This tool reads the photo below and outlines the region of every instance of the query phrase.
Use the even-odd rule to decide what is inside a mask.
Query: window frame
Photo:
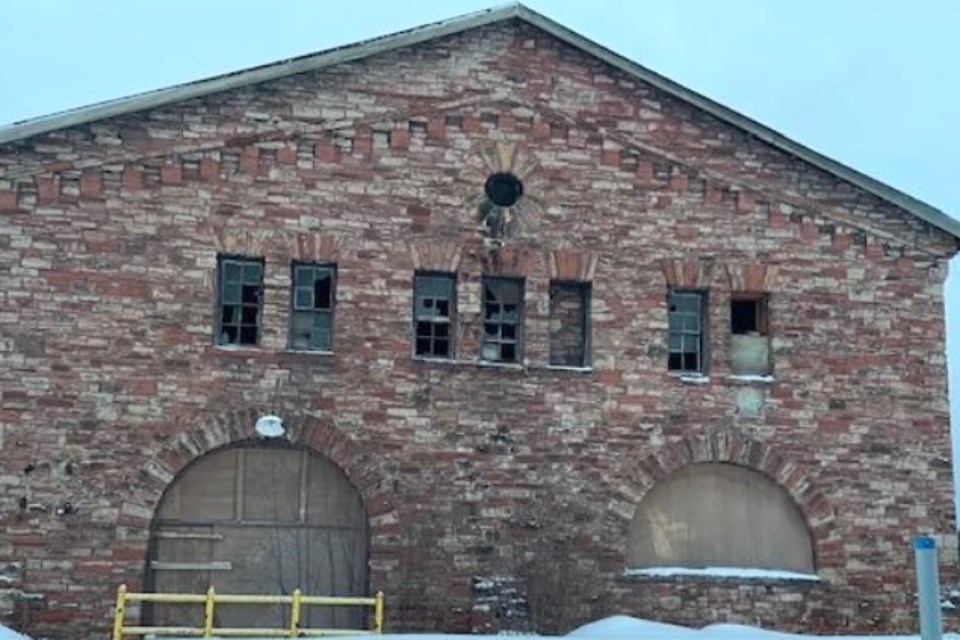
[[[217,253],[217,261],[216,292],[213,342],[215,346],[227,348],[259,348],[262,344],[264,327],[263,316],[265,301],[265,287],[264,283],[266,266],[264,258],[240,254]],[[260,275],[258,283],[257,310],[255,323],[256,337],[254,343],[246,343],[239,341],[244,326],[243,319],[243,309],[245,304],[249,307],[250,303],[244,303],[242,298],[243,276],[244,266],[257,265],[260,271]],[[240,303],[230,305],[239,307],[239,321],[235,323],[224,323],[224,309],[226,305],[224,292],[226,285],[226,269],[228,264],[238,264],[241,270],[240,282],[241,294]],[[237,342],[228,342],[222,340],[224,326],[237,326]]]
[[[733,330],[733,304],[736,302],[753,302],[757,308],[757,336],[769,337],[769,294],[765,293],[735,292],[730,294],[730,331],[731,335],[750,335],[750,332],[744,332],[738,333]]]
[[[671,375],[684,376],[707,376],[709,371],[709,290],[689,288],[675,288],[668,291],[666,299],[667,305],[667,335],[668,371]],[[673,296],[697,296],[699,307],[699,332],[692,332],[683,330],[676,332],[670,328],[670,314],[679,312],[672,312],[670,308]],[[699,336],[697,355],[699,365],[697,369],[675,368],[670,367],[670,356],[675,352],[671,350],[671,339],[675,332],[682,336],[695,335]],[[689,353],[682,350],[684,345],[682,340],[680,354]]]
[[[548,314],[548,362],[550,367],[557,368],[592,368],[592,335],[591,314],[593,281],[557,279],[549,281],[548,292],[549,309]],[[581,337],[582,353],[581,363],[578,365],[558,364],[553,361],[552,338],[552,332],[549,327],[553,320],[553,292],[555,287],[562,288],[574,288],[579,291],[582,305],[582,333]]]
[[[484,275],[481,279],[481,308],[479,350],[479,358],[481,362],[493,364],[508,365],[522,365],[524,360],[525,291],[525,278],[519,277]],[[515,329],[513,341],[504,342],[502,335],[503,329],[509,323],[499,322],[498,338],[496,342],[501,358],[497,359],[492,359],[484,357],[484,347],[488,344],[486,332],[487,321],[486,317],[487,309],[486,290],[490,283],[508,283],[517,285],[517,301],[516,322],[510,323]],[[504,344],[514,344],[514,359],[505,361],[502,356],[502,348]],[[505,304],[500,302],[501,307]]]
[[[290,314],[288,328],[288,350],[307,353],[332,353],[334,349],[336,320],[337,294],[339,275],[337,264],[333,262],[319,261],[292,260],[290,264],[289,310]],[[328,310],[313,308],[298,308],[297,301],[297,272],[298,268],[327,269],[331,272],[330,304]],[[311,346],[306,348],[296,346],[294,342],[296,317],[298,313],[303,314],[310,313],[312,318],[315,318],[317,313],[325,313],[329,315],[328,332],[329,337],[326,350],[313,347],[313,324],[311,331]]]
[[[436,270],[418,270],[414,272],[412,296],[411,331],[413,340],[412,349],[414,357],[419,359],[442,360],[455,360],[457,343],[456,338],[458,323],[457,273],[453,272],[447,272]],[[432,354],[419,354],[417,348],[418,337],[417,326],[421,320],[418,316],[419,305],[418,286],[422,278],[441,278],[448,279],[451,285],[450,290],[448,321],[448,354],[444,356]],[[441,324],[434,319],[424,321],[433,324]],[[431,347],[436,339],[435,335],[431,336]]]

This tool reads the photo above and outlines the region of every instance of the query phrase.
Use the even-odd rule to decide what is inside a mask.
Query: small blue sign
[[[914,544],[916,550],[929,550],[936,549],[936,541],[934,537],[928,536],[916,536]]]

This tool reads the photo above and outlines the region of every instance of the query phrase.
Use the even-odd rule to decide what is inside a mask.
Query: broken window
[[[291,325],[291,348],[296,350],[315,351],[331,351],[332,345],[333,317],[335,298],[336,269],[334,265],[313,263],[293,263],[293,283]]]
[[[668,370],[686,373],[705,373],[705,346],[706,292],[698,291],[674,291],[668,294]]]
[[[455,277],[451,274],[435,274],[419,273],[415,275],[414,290],[414,310],[415,352],[417,356],[441,358],[449,358],[453,356],[453,322],[456,314],[455,297]]]
[[[237,345],[254,346],[259,343],[260,333],[260,323],[263,300],[263,260],[259,259],[219,256],[218,261],[218,293],[219,291],[216,343],[220,345]]]
[[[736,375],[767,375],[771,372],[768,327],[768,299],[766,295],[744,294],[734,294],[731,298],[730,314],[732,338],[731,345],[731,371]]]
[[[520,361],[520,333],[522,326],[523,281],[518,279],[498,278],[483,278],[483,336],[481,350],[481,358],[486,361],[511,363]]]
[[[589,365],[588,343],[589,331],[589,304],[591,284],[582,282],[561,282],[555,281],[550,283],[550,364],[554,366],[584,367]]]

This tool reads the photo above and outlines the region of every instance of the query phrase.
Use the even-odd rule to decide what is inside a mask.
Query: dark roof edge
[[[272,80],[360,59],[514,18],[519,18],[584,52],[714,116],[775,147],[909,212],[935,227],[960,239],[960,222],[938,209],[792,140],[772,129],[621,56],[583,36],[518,3],[514,3],[307,55],[192,82],[56,113],[0,127],[0,145],[53,131]]]

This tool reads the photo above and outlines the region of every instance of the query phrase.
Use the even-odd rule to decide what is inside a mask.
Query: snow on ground
[[[739,625],[725,624],[715,624],[699,629],[695,629],[663,623],[643,620],[626,616],[615,616],[581,626],[566,636],[578,640],[800,640],[813,637],[817,640],[919,640],[919,635],[889,636],[859,636],[851,635],[823,636],[788,634]],[[481,636],[471,635],[439,634],[386,634],[378,638],[384,640],[449,640],[458,638],[475,640]],[[0,624],[0,640],[29,640],[31,639]],[[960,634],[944,634],[944,640],[960,640]],[[527,635],[522,638],[549,638],[545,636]],[[243,640],[276,640],[263,638],[247,638]],[[191,639],[165,638],[162,640],[197,640]]]
[[[0,640],[31,640],[27,637],[11,629],[0,624]]]

